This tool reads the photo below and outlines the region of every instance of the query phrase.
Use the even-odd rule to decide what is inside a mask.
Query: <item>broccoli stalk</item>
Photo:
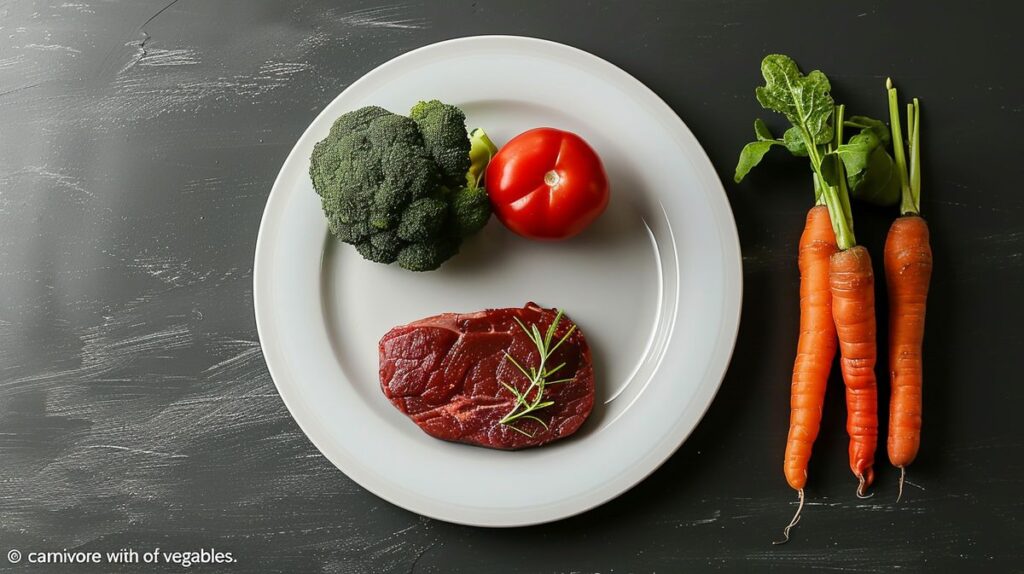
[[[496,145],[492,142],[482,128],[475,128],[469,133],[470,147],[469,154],[470,164],[466,176],[467,187],[476,188],[481,187],[485,171],[488,164],[492,157],[497,153],[498,149]]]
[[[462,239],[479,231],[489,220],[491,210],[487,194],[480,185],[486,165],[497,149],[483,131],[478,128],[467,138],[464,113],[456,107],[434,100],[415,104],[408,118],[377,107],[366,107],[344,114],[336,120],[327,137],[315,145],[311,158],[310,173],[314,188],[319,196],[332,234],[355,247],[365,259],[386,264],[396,262],[403,268],[416,271],[432,270],[457,253]]]
[[[458,237],[463,238],[475,234],[486,225],[491,215],[491,208],[488,194],[482,185],[486,168],[490,160],[497,152],[497,148],[481,128],[475,128],[470,134],[470,166],[465,176],[466,185],[452,192],[450,200],[451,215]]]

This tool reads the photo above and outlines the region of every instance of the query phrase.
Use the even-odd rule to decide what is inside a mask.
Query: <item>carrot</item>
[[[802,494],[807,478],[812,446],[818,434],[827,383],[836,349],[836,332],[832,317],[832,299],[829,282],[829,259],[837,250],[836,243],[827,208],[823,205],[816,205],[809,210],[799,245],[798,263],[800,271],[800,332],[792,377],[790,425],[784,461],[784,471],[788,484]]]
[[[922,344],[924,332],[926,302],[932,266],[932,257],[927,223],[919,215],[904,215],[895,220],[888,234],[885,249],[885,266],[890,308],[889,337],[889,356],[891,383],[889,434],[887,443],[890,462],[901,471],[901,487],[905,468],[913,462],[919,448],[922,417]]]
[[[846,388],[847,418],[847,430],[850,437],[849,448],[850,468],[859,481],[857,495],[863,497],[865,488],[871,485],[874,478],[873,465],[878,433],[877,394],[875,367],[877,356],[874,299],[874,280],[870,256],[864,246],[852,246],[838,252],[830,258],[830,283],[832,294],[832,308],[841,354],[841,367]]]
[[[798,492],[798,508],[792,520],[784,531],[785,541],[789,539],[789,530],[798,522],[805,498],[804,489],[807,479],[812,447],[819,431],[826,389],[836,349],[836,333],[831,311],[832,301],[829,282],[829,259],[838,250],[827,207],[821,203],[809,209],[799,244],[798,265],[800,272],[800,332],[792,375],[790,424],[784,460],[784,473],[789,485]]]
[[[928,225],[920,215],[920,152],[919,103],[916,99],[908,107],[908,124],[910,164],[908,173],[897,106],[898,97],[891,80],[887,80],[894,153],[901,182],[901,216],[894,221],[888,233],[885,246],[884,262],[890,309],[889,328],[889,355],[891,390],[889,430],[887,448],[891,464],[900,469],[898,502],[902,496],[907,466],[915,459],[919,448],[922,419],[922,347],[924,332],[926,304],[932,268],[932,257]]]

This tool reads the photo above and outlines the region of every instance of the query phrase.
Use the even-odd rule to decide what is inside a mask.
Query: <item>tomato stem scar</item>
[[[561,181],[561,177],[559,173],[554,170],[550,170],[545,174],[544,179],[544,183],[550,187],[554,187],[558,185]]]

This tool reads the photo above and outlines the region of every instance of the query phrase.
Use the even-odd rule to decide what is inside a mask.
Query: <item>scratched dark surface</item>
[[[1020,149],[1023,82],[1017,66],[1021,9],[1011,2],[970,3],[804,2],[502,2],[390,3],[366,2],[5,0],[0,9],[0,571],[88,571],[7,563],[7,551],[206,548],[233,552],[240,562],[230,567],[194,566],[197,571],[368,573],[373,572],[671,572],[709,570],[768,571],[1020,571],[1024,557],[1024,432],[1021,427],[1024,258]],[[366,493],[326,461],[297,428],[276,392],[261,355],[252,310],[252,260],[257,229],[275,174],[294,142],[319,110],[364,72],[407,50],[451,37],[488,33],[524,34],[562,41],[606,58],[643,80],[681,115],[707,149],[728,190],[743,243],[745,276],[743,321],[732,366],[710,411],[689,441],[653,476],[617,500],[584,515],[550,525],[512,530],[474,529],[421,518]],[[896,475],[880,452],[876,497],[858,501],[847,467],[839,383],[835,378],[808,488],[810,502],[789,546],[771,546],[793,509],[794,497],[779,472],[787,424],[788,384],[797,326],[795,246],[811,194],[805,166],[778,156],[741,186],[730,183],[734,160],[760,110],[753,96],[760,58],[773,50],[830,74],[836,96],[862,112],[884,115],[883,77],[897,77],[903,93],[924,98],[924,210],[931,222],[936,264],[927,329],[924,443],[903,502],[895,505]],[[858,209],[858,236],[878,257],[892,211]]]

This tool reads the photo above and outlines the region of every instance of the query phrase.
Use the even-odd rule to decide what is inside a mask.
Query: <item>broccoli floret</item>
[[[489,220],[492,212],[488,196],[484,188],[467,186],[454,191],[448,195],[449,203],[449,212],[456,235],[461,238],[467,237],[476,233],[482,229]]]
[[[436,269],[445,261],[458,252],[459,244],[456,239],[448,238],[442,238],[434,241],[411,243],[405,247],[399,252],[397,260],[399,265],[406,269],[414,271],[428,271]]]
[[[388,230],[371,235],[370,238],[355,245],[357,250],[364,258],[375,262],[387,264],[394,262],[397,258],[400,251],[405,247],[406,243],[398,237],[398,233],[394,230]]]
[[[447,221],[448,206],[443,200],[430,197],[426,197],[411,203],[403,213],[397,232],[400,238],[410,242],[419,242],[428,241],[442,235],[442,229]]]
[[[437,100],[416,103],[410,111],[410,117],[416,122],[422,134],[425,146],[441,170],[443,182],[449,185],[458,185],[463,181],[470,166],[470,143],[466,134],[465,114],[457,107],[443,103]]]
[[[377,229],[391,229],[398,224],[405,209],[414,201],[436,191],[438,174],[436,166],[424,152],[422,147],[412,146],[404,142],[394,144],[384,152],[382,159],[382,180],[373,194],[370,209],[370,224]]]
[[[382,263],[396,262],[404,268],[419,271],[435,269],[457,252],[461,239],[482,227],[490,213],[486,194],[475,186],[465,186],[463,182],[478,181],[478,175],[470,176],[470,138],[466,134],[463,113],[456,108],[434,101],[417,105],[417,119],[398,115],[378,107],[365,107],[343,115],[336,120],[326,138],[314,145],[310,166],[310,174],[315,191],[320,197],[331,233],[344,242],[352,244],[365,259]],[[443,183],[458,168],[458,189],[451,191]],[[482,169],[477,152],[473,165]]]
[[[367,106],[345,114],[338,118],[331,127],[330,134],[332,136],[349,132],[364,132],[369,123],[381,117],[395,115],[385,109],[377,106]]]

